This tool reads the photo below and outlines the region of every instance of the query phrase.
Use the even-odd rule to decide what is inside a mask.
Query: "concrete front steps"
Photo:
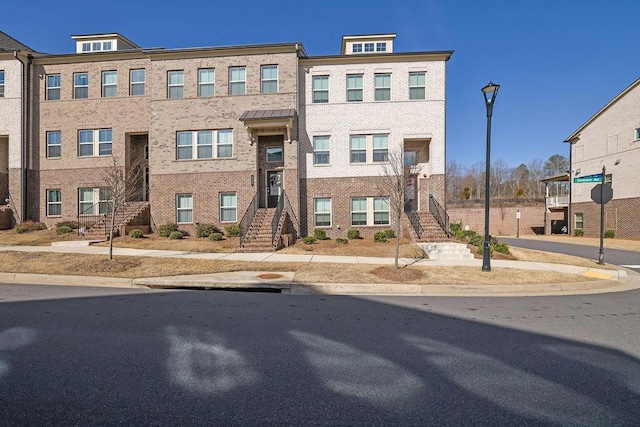
[[[442,242],[440,243],[417,243],[425,252],[430,260],[459,260],[474,259],[474,256],[466,244],[451,242]]]

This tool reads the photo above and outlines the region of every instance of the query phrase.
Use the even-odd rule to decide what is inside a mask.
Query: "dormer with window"
[[[393,44],[396,34],[380,34],[378,35],[365,35],[343,36],[342,41],[341,55],[375,54],[386,53],[393,53]]]
[[[120,34],[115,33],[111,34],[80,35],[72,36],[72,38],[76,43],[76,53],[83,53],[102,52],[117,51],[133,49],[139,49],[139,46],[138,46]]]

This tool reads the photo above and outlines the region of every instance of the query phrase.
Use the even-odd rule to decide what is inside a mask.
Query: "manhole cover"
[[[266,280],[278,279],[283,277],[283,275],[282,274],[272,273],[265,273],[257,276],[258,278]]]

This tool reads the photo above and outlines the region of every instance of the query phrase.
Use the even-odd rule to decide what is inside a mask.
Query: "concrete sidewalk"
[[[270,272],[248,271],[134,279],[88,276],[64,276],[18,273],[0,273],[0,282],[81,286],[138,287],[190,289],[258,289],[299,294],[317,293],[330,294],[387,295],[533,295],[589,293],[621,291],[640,288],[640,275],[628,275],[626,270],[608,270],[567,265],[518,261],[492,260],[492,267],[526,270],[552,271],[600,279],[595,281],[522,285],[435,285],[403,284],[319,283],[308,284],[295,282],[293,272]],[[363,264],[392,265],[396,261],[392,258],[338,256],[307,254],[249,253],[199,253],[193,252],[114,248],[114,256],[129,256],[241,261]],[[50,246],[0,246],[0,251],[67,253],[107,255],[110,248],[86,245]],[[478,259],[454,261],[447,261],[401,258],[400,265],[445,266],[471,266],[481,268],[482,260]]]

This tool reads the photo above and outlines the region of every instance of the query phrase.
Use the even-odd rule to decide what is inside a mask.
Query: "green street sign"
[[[583,183],[598,182],[598,183],[602,182],[602,174],[593,174],[595,175],[591,175],[580,177],[578,177],[574,178],[574,183]]]

